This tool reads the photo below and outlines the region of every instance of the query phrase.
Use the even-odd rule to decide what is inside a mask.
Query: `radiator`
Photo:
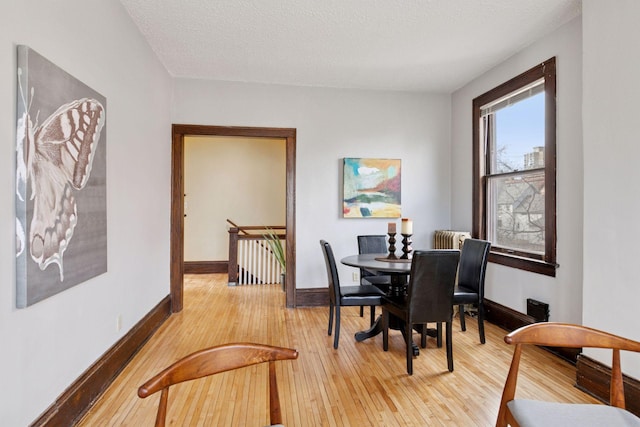
[[[463,244],[464,240],[471,237],[470,232],[459,231],[445,230],[435,230],[434,236],[433,249],[461,249]]]

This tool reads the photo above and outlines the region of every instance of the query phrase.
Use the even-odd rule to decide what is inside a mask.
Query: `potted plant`
[[[282,243],[279,237],[275,234],[274,230],[268,227],[265,227],[266,232],[263,236],[265,240],[272,252],[276,260],[280,266],[282,271],[281,278],[283,287],[283,291],[285,288],[285,283],[286,261],[285,254]]]

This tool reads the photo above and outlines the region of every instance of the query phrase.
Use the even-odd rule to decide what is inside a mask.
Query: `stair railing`
[[[266,241],[264,236],[269,229],[279,238],[284,246],[286,239],[286,226],[239,226],[227,218],[230,225],[228,229],[229,235],[229,244],[228,281],[230,286],[239,285],[272,284],[281,283],[283,273],[285,273],[276,259],[269,245]],[[285,233],[279,232],[285,229]]]

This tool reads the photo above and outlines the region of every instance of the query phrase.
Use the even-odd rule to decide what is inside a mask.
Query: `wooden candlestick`
[[[411,242],[412,244],[411,234],[402,234],[403,238],[402,240],[403,246],[402,250],[404,254],[399,258],[402,259],[411,259],[412,257],[411,253],[412,251]]]
[[[396,243],[395,234],[397,233],[393,232],[394,233],[388,232],[389,238],[389,255],[386,257],[389,259],[398,259],[396,255],[395,254],[396,249],[395,244]]]

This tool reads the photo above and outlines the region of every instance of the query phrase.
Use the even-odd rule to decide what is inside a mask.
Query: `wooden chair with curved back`
[[[159,373],[138,388],[138,397],[145,398],[161,390],[160,400],[155,425],[157,427],[164,426],[167,412],[169,387],[175,384],[260,363],[269,362],[269,395],[270,421],[271,425],[281,425],[281,414],[274,361],[295,359],[299,356],[297,350],[252,343],[236,343],[216,346],[195,352],[179,360]]]
[[[579,325],[549,322],[544,322],[526,326],[509,333],[504,339],[506,343],[515,345],[511,366],[506,380],[500,405],[496,426],[503,427],[510,425],[514,427],[525,426],[609,426],[640,426],[640,419],[625,409],[623,382],[620,360],[620,350],[640,352],[640,343],[605,332]],[[548,402],[514,398],[521,354],[523,345],[535,345],[555,347],[584,348],[600,348],[612,350],[612,368],[610,390],[610,406],[598,404],[579,404]]]

